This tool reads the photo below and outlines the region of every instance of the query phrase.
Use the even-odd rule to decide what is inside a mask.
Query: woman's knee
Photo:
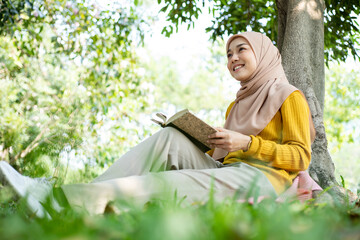
[[[193,144],[185,135],[178,130],[172,127],[166,127],[160,131],[160,133],[159,137],[164,141],[171,144],[173,146],[177,146],[182,148],[186,148],[192,146]]]
[[[172,127],[166,127],[161,130],[161,134],[163,137],[167,136],[165,137],[176,138],[184,138],[185,136],[178,130]]]

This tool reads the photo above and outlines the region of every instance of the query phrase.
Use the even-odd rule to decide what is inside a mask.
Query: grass
[[[117,202],[113,204],[123,211],[119,213],[91,216],[86,213],[76,212],[68,208],[60,213],[52,213],[52,220],[35,218],[26,213],[23,200],[14,202],[11,192],[4,187],[0,192],[1,203],[0,212],[0,239],[71,239],[154,239],[158,240],[165,239],[204,239],[208,240],[215,239],[289,239],[293,240],[300,239],[360,239],[360,207],[356,204],[317,204],[311,201],[304,203],[297,202],[287,203],[278,203],[268,199],[256,204],[240,203],[230,198],[220,203],[212,201],[190,205],[182,204],[179,199],[170,199],[166,201],[154,200],[150,202],[145,206],[140,208],[134,206],[128,202]]]

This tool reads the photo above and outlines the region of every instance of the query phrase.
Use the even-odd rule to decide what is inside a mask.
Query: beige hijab
[[[248,41],[255,55],[257,63],[257,68],[247,82],[241,82],[241,87],[237,93],[235,103],[231,110],[225,123],[224,128],[247,135],[257,135],[267,126],[288,96],[297,89],[288,82],[281,64],[281,57],[279,52],[268,37],[260,33],[252,32],[245,32],[245,33],[234,35],[229,39],[226,45],[226,50],[228,50],[230,44],[235,38],[242,37]],[[220,148],[216,148],[213,154],[213,159],[220,159],[226,156],[228,152]],[[310,115],[311,126],[313,126],[311,117]]]

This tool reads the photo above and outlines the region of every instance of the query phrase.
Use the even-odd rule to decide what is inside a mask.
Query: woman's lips
[[[242,68],[244,65],[245,64],[238,64],[240,65],[235,65],[233,68],[234,73],[235,72]]]

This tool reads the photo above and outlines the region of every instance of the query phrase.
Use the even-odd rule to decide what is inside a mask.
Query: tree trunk
[[[335,168],[327,148],[327,142],[323,120],[324,95],[325,91],[324,80],[325,79],[324,72],[324,9],[325,5],[324,0],[277,0],[278,14],[279,12],[278,44],[282,57],[284,69],[290,83],[303,91],[307,98],[317,132],[315,141],[312,146],[312,161],[309,168],[310,175],[324,188],[337,184],[334,172]]]

